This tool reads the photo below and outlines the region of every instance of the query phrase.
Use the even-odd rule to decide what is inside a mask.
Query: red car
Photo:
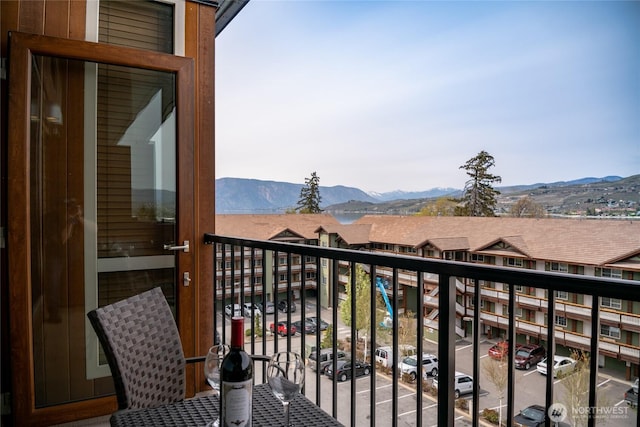
[[[536,366],[540,362],[546,357],[546,352],[545,348],[539,345],[535,344],[530,344],[526,345],[523,345],[516,349],[515,356],[515,368],[529,370],[531,366]]]
[[[488,355],[492,358],[498,360],[506,359],[508,351],[508,341],[501,341],[491,347],[488,351]],[[516,344],[516,352],[522,345],[520,344]]]
[[[278,322],[277,329],[277,333],[282,336],[290,335],[294,335],[296,332],[296,327],[292,325],[289,328],[286,323],[287,322]],[[272,334],[276,332],[274,323],[270,323],[270,331]]]

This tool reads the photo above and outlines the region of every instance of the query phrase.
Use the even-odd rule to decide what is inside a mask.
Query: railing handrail
[[[455,416],[454,401],[454,385],[456,331],[460,331],[456,321],[456,297],[460,277],[473,290],[473,307],[480,307],[481,288],[481,282],[496,282],[510,285],[504,292],[508,298],[498,298],[510,307],[516,307],[517,298],[516,285],[545,289],[550,297],[540,308],[545,309],[550,323],[561,310],[557,310],[553,292],[558,291],[589,295],[594,298],[605,297],[629,300],[640,294],[640,281],[582,275],[421,257],[414,255],[403,255],[276,241],[252,239],[206,233],[203,243],[223,245],[222,257],[228,248],[241,247],[241,255],[245,247],[251,248],[252,258],[255,250],[287,254],[287,281],[289,290],[292,284],[290,259],[292,254],[314,257],[317,272],[321,274],[320,264],[323,259],[331,260],[327,267],[333,272],[329,278],[332,289],[330,305],[338,308],[339,265],[344,261],[351,262],[349,280],[352,286],[355,282],[355,264],[370,265],[371,293],[371,305],[375,305],[376,288],[374,283],[377,267],[391,269],[391,303],[394,313],[398,313],[399,276],[406,271],[416,272],[417,295],[423,295],[425,288],[424,273],[438,274],[438,336],[437,350],[439,360],[437,422],[438,426],[453,426]],[[506,395],[507,424],[511,425],[514,417],[515,359],[515,346],[509,346],[507,357],[507,373],[508,377]],[[391,425],[398,425],[397,403],[399,374],[395,368],[400,357],[398,334],[393,332],[392,339],[393,356]],[[590,336],[585,335],[583,344],[588,345],[591,354],[599,354],[600,304],[594,303],[590,308],[591,327]],[[481,317],[481,310],[473,310],[473,377],[480,378],[480,368],[478,355]],[[598,358],[590,357],[588,389],[589,407],[595,407]],[[507,320],[505,337],[513,343],[516,338],[517,319],[514,310],[509,310],[508,316],[499,316]],[[472,417],[474,426],[479,425],[479,381],[474,381]],[[546,337],[548,354],[555,354],[556,327],[545,327]],[[370,396],[370,423],[375,426],[375,375],[372,374]],[[546,406],[550,407],[553,402],[553,375],[547,375],[545,383]],[[337,383],[333,379],[332,415],[337,419]],[[422,381],[417,381],[416,407],[422,407]],[[397,331],[399,324],[398,316],[392,316],[392,330]],[[423,341],[423,328],[417,328],[417,343]],[[422,425],[422,410],[416,412],[416,424]],[[316,385],[317,404],[321,405],[319,380]],[[351,381],[351,399],[356,395],[355,381]],[[337,349],[337,333],[333,333],[332,348]],[[375,327],[370,330],[372,343],[376,344]],[[337,310],[333,309],[332,323],[337,325]],[[351,411],[351,426],[355,425],[355,411]],[[418,363],[418,378],[422,378],[422,365]],[[356,330],[352,322],[350,335],[355,338]],[[588,427],[595,427],[595,420],[590,417]],[[352,346],[351,352],[352,360],[356,355],[356,347]],[[320,316],[320,303],[316,307],[316,316]],[[355,303],[351,307],[352,319],[355,315]],[[418,358],[422,355],[423,350],[421,345],[418,349]],[[316,337],[316,347],[320,346],[319,333]],[[231,282],[236,271],[231,267]],[[565,331],[559,329],[558,336],[562,337]],[[557,301],[561,308],[567,302]],[[240,265],[240,278],[245,269]],[[291,345],[290,337],[287,337],[287,347]],[[303,333],[301,342],[304,348],[305,339]],[[279,298],[275,293],[274,304]],[[286,320],[291,321],[290,311]],[[214,250],[214,261],[218,254]],[[333,359],[334,370],[337,362]],[[305,297],[302,292],[302,304]]]

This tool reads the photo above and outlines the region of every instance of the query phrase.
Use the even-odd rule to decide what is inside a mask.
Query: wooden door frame
[[[33,55],[39,55],[171,72],[176,74],[177,126],[177,200],[178,220],[177,241],[189,240],[192,244],[190,253],[178,253],[176,266],[177,318],[185,354],[194,354],[196,346],[196,314],[192,308],[196,306],[197,286],[184,287],[180,279],[185,271],[195,276],[194,267],[200,240],[195,238],[194,177],[195,111],[194,59],[118,46],[15,32],[9,35],[10,54],[9,67],[8,144],[8,178],[7,182],[8,232],[7,240],[12,381],[12,406],[14,422],[21,425],[40,425],[66,421],[72,411],[75,419],[95,416],[97,411],[108,413],[116,409],[114,396],[36,409],[34,383],[31,285],[31,252],[29,174],[31,64]]]

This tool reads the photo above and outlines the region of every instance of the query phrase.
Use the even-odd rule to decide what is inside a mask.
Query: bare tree
[[[413,311],[407,310],[398,318],[399,322],[398,341],[400,345],[412,345],[416,342],[417,336],[416,326],[416,321]]]
[[[415,216],[454,216],[456,207],[459,203],[457,201],[448,197],[441,197],[433,201],[428,201],[425,205]]]
[[[504,393],[507,385],[508,377],[508,365],[507,361],[504,357],[498,360],[489,358],[483,360],[482,368],[487,378],[496,388],[499,394],[499,406],[498,410],[499,414],[499,420],[498,425],[502,426],[502,401],[504,398]]]
[[[572,350],[571,357],[577,361],[575,371],[566,375],[561,382],[565,392],[561,401],[567,408],[571,420],[574,427],[584,426],[588,425],[589,416],[595,415],[590,412],[595,411],[599,408],[610,406],[612,404],[609,398],[603,393],[597,396],[597,408],[589,408],[589,401],[590,360],[589,353],[581,350]]]
[[[525,196],[517,201],[510,209],[510,215],[514,217],[522,217],[539,218],[544,217],[546,213],[542,205],[538,204],[529,196]]]

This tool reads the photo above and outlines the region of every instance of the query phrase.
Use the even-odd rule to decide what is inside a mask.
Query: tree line
[[[458,168],[466,171],[468,178],[465,184],[462,196],[458,198],[442,197],[426,204],[417,215],[424,216],[479,216],[486,217],[495,216],[497,197],[500,193],[493,185],[501,182],[503,178],[488,171],[495,166],[495,158],[487,152],[483,150]],[[305,178],[305,184],[301,189],[299,199],[295,208],[288,210],[287,213],[319,213],[323,211],[320,207],[321,200],[319,183],[320,179],[314,170],[309,178]],[[518,200],[510,209],[510,216],[519,217],[541,217],[545,216],[544,208],[527,196]]]

